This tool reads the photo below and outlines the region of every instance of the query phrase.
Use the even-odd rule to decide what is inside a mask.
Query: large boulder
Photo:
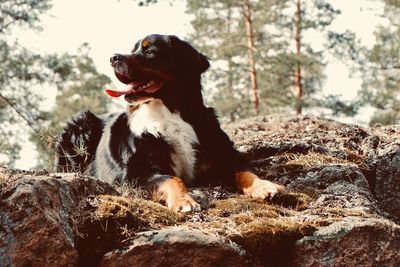
[[[393,127],[375,127],[370,129],[371,135],[367,140],[369,144],[372,138],[372,146],[367,147],[364,151],[368,157],[370,166],[373,171],[372,179],[374,183],[373,190],[381,208],[389,213],[391,218],[400,224],[400,141],[400,126]]]
[[[12,172],[0,167],[0,178],[1,182],[0,195],[0,266],[76,266],[78,259],[78,253],[75,247],[73,212],[78,203],[89,195],[104,194],[114,194],[118,193],[110,185],[77,174],[49,174],[45,172]]]
[[[398,266],[400,262],[400,258],[398,254],[400,247],[400,227],[388,220],[372,218],[367,219],[358,217],[349,216],[320,229],[310,236],[304,237],[297,242],[293,252],[291,266]]]
[[[289,189],[306,193],[314,198],[307,209],[297,215],[301,220],[314,224],[320,224],[314,233],[300,238],[293,247],[291,260],[287,263],[291,266],[352,266],[356,265],[375,266],[399,266],[400,256],[397,252],[400,248],[400,213],[399,209],[400,205],[400,127],[396,126],[382,127],[378,126],[367,129],[357,126],[305,116],[285,117],[273,116],[271,117],[259,117],[228,125],[226,129],[233,138],[238,147],[252,162],[253,166],[263,178],[283,184]]]
[[[321,196],[334,187],[337,188],[329,195],[346,195],[350,198],[356,198],[359,194],[363,195],[361,199],[351,201],[352,205],[356,204],[361,208],[373,209],[372,213],[378,213],[399,223],[400,219],[400,158],[400,126],[377,126],[367,129],[359,126],[340,123],[335,121],[306,116],[271,116],[267,117],[257,117],[227,125],[226,130],[233,139],[237,146],[252,162],[253,166],[262,177],[285,185],[289,188],[308,192],[317,196]],[[353,189],[348,190],[349,186]]]
[[[170,228],[157,231],[152,231],[142,232],[135,237],[127,248],[120,250],[115,250],[108,253],[103,258],[100,266],[108,267],[151,266],[242,266],[247,266],[252,263],[242,257],[240,249],[229,244],[223,242],[218,238],[204,234],[199,231],[176,228]]]
[[[191,189],[190,193],[204,207],[201,212],[189,214],[178,214],[170,211],[162,205],[149,201],[146,192],[127,186],[112,186],[91,178],[76,174],[55,174],[0,170],[0,266],[167,266],[171,265],[188,266],[356,266],[399,266],[400,260],[400,180],[400,126],[367,128],[306,116],[271,116],[252,118],[223,126],[239,148],[250,161],[254,170],[260,177],[285,185],[288,192],[275,196],[272,200],[250,199],[220,187]]]

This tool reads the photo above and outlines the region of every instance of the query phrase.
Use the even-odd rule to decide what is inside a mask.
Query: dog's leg
[[[239,171],[235,173],[236,177],[236,183],[238,188],[246,195],[255,198],[261,198],[263,199],[268,198],[272,198],[279,192],[284,191],[284,186],[273,183],[269,181],[260,179],[259,177],[251,172],[247,171]]]
[[[169,176],[160,176],[157,178],[156,185],[155,189],[153,193],[153,200],[160,202],[165,202],[166,206],[170,209],[176,212],[181,212],[200,211],[201,208],[199,204],[193,200],[191,196],[188,193],[188,191],[184,183],[180,178],[173,176]]]

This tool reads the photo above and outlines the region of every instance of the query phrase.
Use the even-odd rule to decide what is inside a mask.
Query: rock
[[[374,192],[381,208],[390,214],[390,218],[394,219],[398,223],[400,223],[400,143],[400,126],[395,127],[383,127],[373,128],[372,130],[375,134],[379,134],[381,136],[380,141],[375,150],[368,151],[369,159],[373,164],[372,165],[374,169]]]
[[[94,194],[117,193],[111,186],[93,179],[72,174],[54,174],[26,172],[6,172],[3,168],[0,173],[8,183],[4,182],[0,192],[0,266],[76,266],[78,259],[78,253],[74,247],[75,240],[73,227],[74,223],[71,216],[74,209],[81,200],[89,195]]]
[[[229,192],[223,187],[191,189],[189,193],[203,206],[203,211],[190,214],[173,213],[163,206],[148,200],[146,192],[128,187],[111,186],[90,178],[72,174],[56,174],[16,171],[0,168],[0,266],[149,266],[189,265],[209,266],[400,266],[400,138],[400,126],[366,128],[308,116],[270,116],[252,118],[223,126],[250,162],[259,177],[285,185],[288,192],[276,195],[272,200],[251,199],[234,192]]]
[[[111,251],[105,255],[100,265],[109,267],[118,266],[186,266],[250,266],[254,266],[254,264],[244,257],[244,253],[237,248],[228,243],[223,243],[219,238],[208,236],[198,231],[178,229],[180,228],[165,229],[158,231],[153,231],[143,232],[137,235],[131,242],[128,248],[120,250]]]
[[[284,118],[279,117],[259,117],[228,125],[227,130],[233,137],[239,149],[246,154],[261,177],[283,184],[289,189],[307,193],[314,198],[306,210],[294,216],[294,221],[301,221],[316,225],[318,230],[314,234],[301,237],[292,248],[293,256],[287,265],[292,266],[353,266],[357,265],[376,266],[398,266],[400,262],[399,247],[400,238],[399,231],[400,209],[400,127],[381,127],[368,129],[305,116]],[[272,266],[280,266],[280,263],[275,261]]]
[[[400,227],[387,220],[381,219],[366,219],[355,217],[347,217],[342,220],[321,228],[312,235],[304,237],[297,242],[293,252],[291,266],[399,266],[400,262]]]
[[[349,125],[308,116],[269,116],[267,117],[257,117],[226,125],[225,130],[231,135],[237,146],[252,162],[254,167],[261,177],[281,183],[292,189],[306,191],[317,196],[323,194],[326,187],[335,182],[343,185],[337,185],[336,189],[346,189],[347,184],[354,184],[354,189],[363,195],[364,200],[359,198],[351,203],[359,203],[361,208],[373,209],[373,213],[380,214],[400,224],[400,159],[400,126],[375,127],[367,129],[354,125]],[[352,191],[343,192],[336,190],[335,195],[348,195],[351,199]]]
[[[76,239],[75,247],[79,252],[79,266],[97,266],[105,253],[119,247],[124,246],[127,241],[138,232],[174,225],[183,221],[183,216],[170,210],[158,203],[138,198],[129,198],[121,196],[99,195],[101,196],[90,197],[84,200],[80,203],[75,221]]]

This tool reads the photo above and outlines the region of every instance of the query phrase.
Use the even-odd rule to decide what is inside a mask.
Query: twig
[[[15,104],[11,102],[8,98],[4,96],[0,93],[0,98],[4,100],[17,114],[17,115],[23,119],[32,130],[36,133],[38,133],[38,130],[35,128],[33,123],[17,108]]]

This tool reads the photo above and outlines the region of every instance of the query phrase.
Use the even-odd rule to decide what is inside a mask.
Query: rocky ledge
[[[400,126],[364,128],[311,117],[276,117],[258,117],[227,125],[225,128],[240,150],[251,160],[254,169],[260,177],[285,185],[288,192],[270,200],[250,199],[233,192],[228,192],[221,188],[194,188],[190,193],[203,205],[203,211],[191,214],[177,214],[156,203],[146,200],[146,194],[138,189],[126,187],[115,187],[89,177],[76,174],[18,171],[0,168],[0,266],[239,266],[400,266]]]

